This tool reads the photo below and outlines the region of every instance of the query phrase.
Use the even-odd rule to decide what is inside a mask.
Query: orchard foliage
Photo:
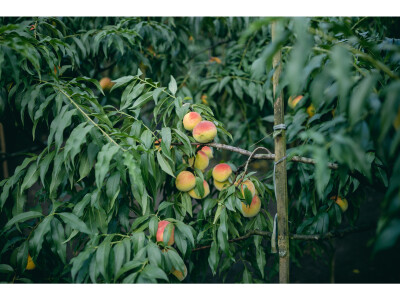
[[[187,282],[204,282],[208,276],[239,282],[270,282],[275,279],[278,257],[270,252],[270,240],[258,235],[234,243],[229,241],[253,230],[271,231],[275,204],[272,168],[267,163],[260,174],[242,168],[248,158],[214,148],[212,163],[205,172],[190,166],[190,160],[199,150],[190,131],[185,130],[182,120],[192,110],[216,125],[218,133],[214,141],[235,146],[251,151],[260,146],[273,149],[272,57],[282,49],[282,72],[278,92],[284,94],[287,145],[290,233],[322,234],[340,227],[356,224],[360,206],[368,191],[365,186],[384,195],[381,217],[374,246],[377,251],[393,246],[399,236],[400,163],[399,150],[400,87],[399,72],[400,48],[391,19],[371,18],[63,18],[2,18],[0,22],[0,118],[14,118],[16,124],[31,132],[34,139],[46,134],[46,142],[41,152],[27,156],[11,177],[1,182],[0,209],[0,279],[11,282],[180,282],[176,272],[187,273]],[[261,211],[253,218],[242,217],[242,203],[251,203],[252,193],[232,183],[220,192],[214,187],[211,166],[228,161],[236,178],[251,179],[261,201]],[[204,194],[203,180],[209,183],[211,193],[203,199],[193,199],[188,192],[180,192],[175,185],[176,176],[186,168],[196,175],[196,194]],[[316,165],[291,162],[293,155],[310,157],[316,160]],[[158,222],[168,220],[162,243],[156,240]],[[292,241],[293,260],[301,255],[304,242]],[[107,75],[113,82],[112,90],[102,90],[98,81]],[[334,200],[336,196],[348,199],[348,209],[344,214]],[[286,105],[289,96],[304,95],[293,109]],[[278,37],[271,42],[270,23],[278,22]],[[27,190],[40,186],[34,200],[28,201]],[[29,254],[37,266],[33,271],[25,270]],[[338,170],[328,168],[328,162],[338,163]],[[175,244],[167,246],[173,230]],[[232,278],[232,269],[244,271]],[[316,114],[306,112],[311,104]]]

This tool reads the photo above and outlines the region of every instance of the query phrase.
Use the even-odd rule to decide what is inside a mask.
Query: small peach
[[[192,198],[197,199],[202,199],[208,196],[210,192],[210,189],[208,183],[204,179],[203,184],[204,189],[204,193],[203,197],[202,197],[196,193],[194,187],[193,189],[189,191],[189,194]]]
[[[156,235],[156,238],[157,242],[163,242],[163,237],[164,231],[166,227],[170,222],[169,221],[163,220],[158,223],[158,227]],[[173,227],[170,238],[167,244],[170,246],[173,244],[174,244],[174,230],[175,228]]]
[[[105,77],[103,78],[99,81],[99,83],[100,85],[103,90],[106,91],[110,90],[114,84],[109,77]]]
[[[202,118],[200,114],[196,112],[189,112],[184,116],[183,121],[184,128],[187,130],[192,131],[197,124],[201,122]]]
[[[214,139],[217,134],[217,129],[213,122],[207,121],[202,121],[196,125],[193,129],[193,136],[196,141],[200,143],[206,143],[210,142]]]
[[[232,173],[232,169],[231,168],[228,164],[224,163],[223,163],[216,165],[213,169],[212,174],[213,178],[217,181],[222,182],[226,181]]]
[[[186,192],[194,188],[195,186],[195,178],[194,174],[189,171],[183,171],[178,174],[178,175],[175,182],[176,187],[179,191]]]
[[[252,217],[256,216],[259,212],[261,208],[261,201],[257,195],[255,195],[252,200],[251,204],[249,206],[242,202],[242,213],[244,217]]]

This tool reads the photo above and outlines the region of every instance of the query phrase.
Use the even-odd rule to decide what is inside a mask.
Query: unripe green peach
[[[222,182],[226,181],[232,173],[232,169],[231,168],[228,164],[224,163],[223,163],[216,165],[213,169],[212,174],[213,178],[217,181]]]
[[[210,142],[214,139],[217,134],[217,129],[213,122],[207,121],[202,121],[196,125],[193,130],[193,136],[196,141],[200,143],[206,143]]]
[[[163,220],[158,223],[158,227],[156,235],[156,238],[157,242],[163,242],[163,237],[164,231],[166,227],[170,222],[169,221]],[[174,226],[173,228],[170,237],[170,238],[167,244],[170,246],[173,244],[174,244]]]
[[[213,148],[207,146],[203,146],[201,149],[201,151],[202,151],[207,155],[209,159],[212,159],[213,157]],[[198,148],[201,145],[197,145]]]
[[[242,183],[240,183],[241,179],[239,182],[235,183],[235,185],[236,187],[239,183],[240,185],[241,192],[243,196],[244,197],[245,197],[244,190],[244,186],[248,186],[247,187],[250,191],[252,193],[252,197],[254,197],[256,193],[256,190],[254,185],[251,181],[247,179]]]
[[[256,194],[253,198],[251,203],[250,206],[249,206],[242,202],[242,213],[244,217],[252,217],[256,216],[259,212],[261,208],[261,201],[257,195]]]
[[[195,158],[194,167],[203,171],[208,167],[209,163],[209,159],[207,155],[202,151],[198,151]]]
[[[348,201],[344,198],[342,198],[338,196],[333,196],[332,195],[331,200],[335,200],[336,204],[341,208],[342,212],[343,212],[347,211],[348,207]]]
[[[183,171],[178,174],[178,175],[175,182],[176,187],[179,191],[186,192],[194,188],[195,186],[195,178],[194,174],[189,171]]]
[[[184,271],[183,275],[182,272],[178,270],[177,270],[174,268],[172,268],[171,272],[179,281],[183,281],[186,278],[187,274],[187,269],[185,265],[184,267]]]
[[[215,188],[219,191],[220,191],[225,188],[229,186],[230,184],[228,180],[227,180],[223,182],[219,182],[214,179],[213,181]]]
[[[204,193],[203,197],[202,197],[196,193],[194,187],[193,189],[189,191],[189,194],[192,198],[197,199],[202,199],[208,196],[210,192],[210,189],[208,183],[204,179],[203,184],[204,189]]]
[[[197,124],[201,122],[202,118],[200,114],[196,112],[189,112],[184,116],[183,121],[184,128],[187,130],[192,131]]]

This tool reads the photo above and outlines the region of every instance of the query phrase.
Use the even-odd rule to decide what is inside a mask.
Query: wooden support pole
[[[289,283],[289,266],[290,262],[289,251],[289,240],[288,217],[288,201],[287,182],[286,159],[283,158],[286,156],[286,143],[285,130],[281,130],[281,134],[275,136],[274,140],[275,150],[275,163],[277,163],[275,169],[275,179],[277,207],[277,212],[278,216],[277,220],[278,226],[278,241],[279,263],[279,283]],[[275,70],[273,78],[274,113],[274,125],[284,124],[284,108],[283,93],[278,90],[279,78],[282,70],[281,61],[281,49],[273,56],[273,67]],[[276,40],[277,29],[277,25],[276,21],[272,23],[272,41]]]

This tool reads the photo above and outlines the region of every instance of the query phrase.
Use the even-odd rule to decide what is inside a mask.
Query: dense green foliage
[[[275,206],[271,164],[263,164],[262,172],[242,174],[247,157],[214,149],[214,163],[225,161],[230,163],[234,171],[252,178],[262,202],[262,210],[256,217],[248,219],[241,215],[241,202],[245,201],[234,185],[220,192],[213,188],[210,167],[204,174],[199,170],[193,170],[199,178],[196,187],[201,192],[203,178],[209,182],[212,192],[204,200],[195,200],[175,188],[175,176],[189,166],[183,162],[193,156],[197,148],[191,135],[182,125],[183,116],[190,110],[201,113],[203,119],[213,121],[219,130],[215,142],[233,145],[251,151],[259,145],[273,150],[272,56],[282,49],[282,73],[278,91],[284,95],[285,107],[289,96],[304,95],[295,109],[286,106],[290,232],[307,234],[325,233],[346,224],[356,225],[359,208],[367,192],[366,186],[383,195],[381,216],[374,245],[376,251],[392,247],[400,235],[400,131],[395,123],[400,111],[400,98],[398,21],[392,18],[39,18],[1,18],[0,26],[0,118],[15,118],[17,125],[32,131],[33,139],[45,134],[48,142],[40,154],[27,157],[10,178],[0,182],[0,280],[23,282],[178,282],[170,270],[188,270],[188,282],[204,282],[210,273],[223,281],[233,268],[240,268],[236,282],[271,282],[277,273],[277,256],[270,251],[270,241],[260,236],[233,243],[227,241],[257,229],[272,232],[272,218],[268,208]],[[158,221],[165,219],[175,224],[175,246],[165,246],[155,240]],[[294,154],[316,159],[316,165],[289,162]],[[291,247],[293,261],[302,254],[303,241],[292,241]],[[344,214],[331,198],[337,196],[348,199],[349,208]],[[98,81],[107,75],[115,84],[110,91],[102,91]],[[25,270],[29,252],[38,267],[33,271]],[[278,25],[278,37],[272,43],[270,27],[274,20]],[[27,190],[40,185],[34,200],[28,201]],[[339,170],[328,169],[328,162],[338,163]],[[168,225],[163,241],[168,241],[172,229]],[[305,110],[312,104],[316,115],[310,116]],[[210,249],[192,252],[194,248],[211,245]],[[154,145],[161,138],[160,148]]]

